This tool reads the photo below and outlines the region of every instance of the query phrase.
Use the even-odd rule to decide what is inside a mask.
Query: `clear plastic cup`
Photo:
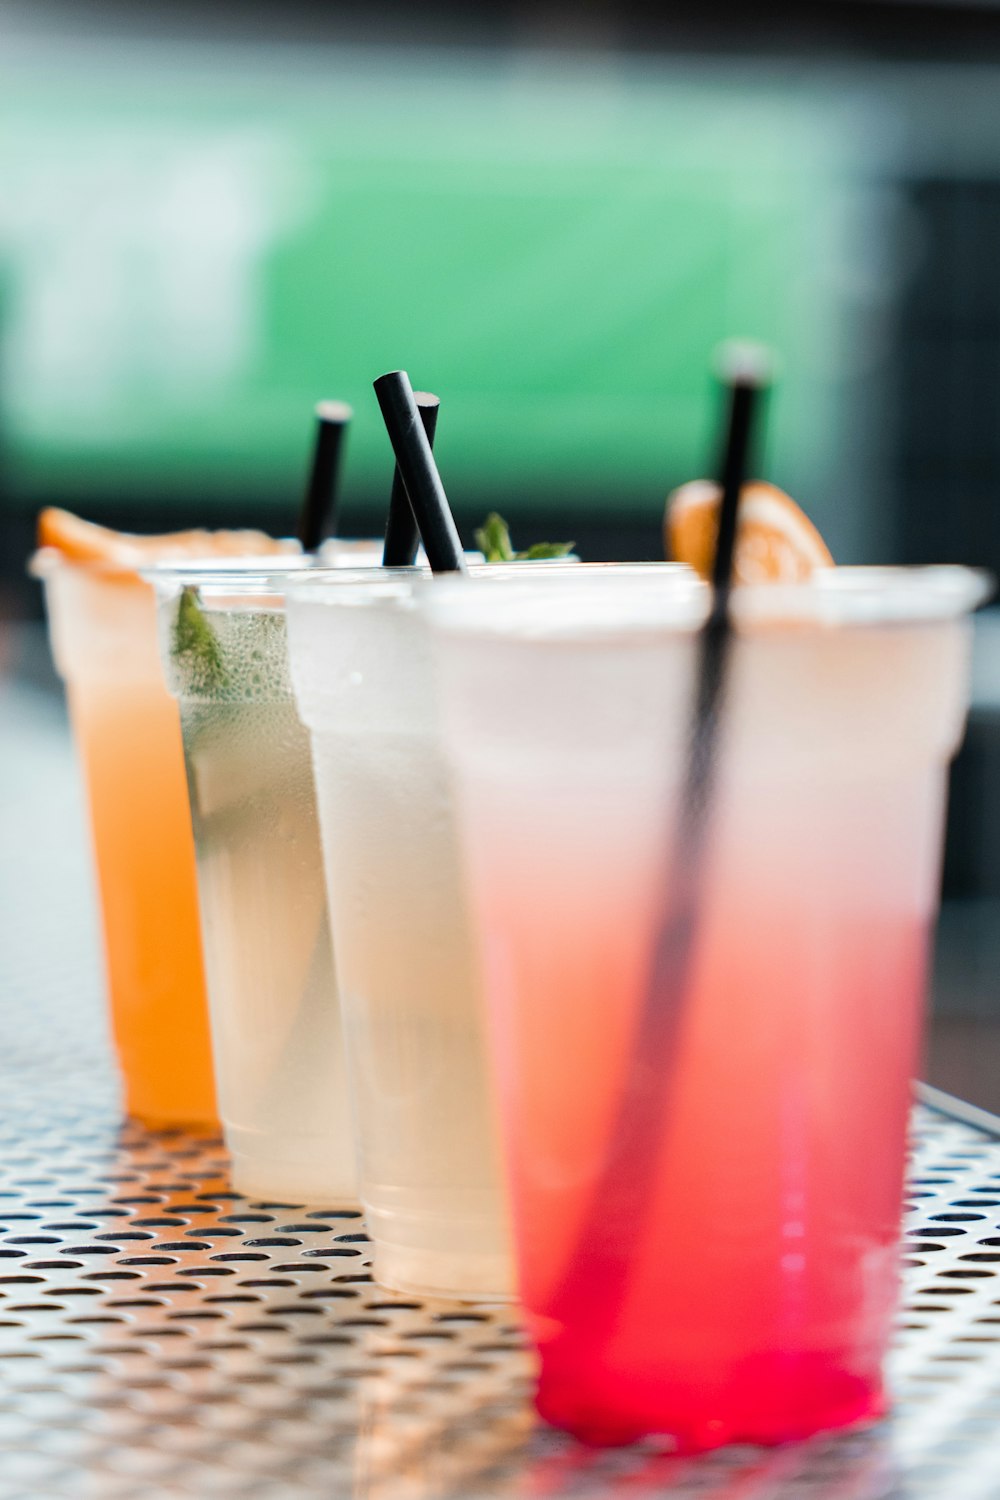
[[[384,538],[363,539],[343,538],[338,536],[326,539],[320,546],[316,559],[319,565],[328,568],[341,568],[354,569],[381,566],[384,549]],[[467,549],[463,554],[468,564],[483,563],[484,559],[482,552]],[[426,567],[427,563],[425,551],[419,546],[415,565]]]
[[[735,1441],[775,1443],[882,1413],[882,1366],[897,1298],[901,1199],[911,1080],[917,1062],[929,937],[936,909],[947,764],[960,739],[968,698],[969,612],[987,592],[982,576],[957,568],[913,570],[828,569],[807,586],[740,589],[692,922],[689,971],[662,1053],[637,1053],[638,1026],[666,996],[655,964],[676,911],[673,855],[689,753],[704,586],[677,580],[661,590],[611,579],[590,588],[513,587],[485,596],[466,581],[427,594],[448,748],[457,779],[470,905],[479,931],[521,1294],[541,1360],[538,1409],[550,1421],[596,1443],[662,1432],[689,1450]],[[655,1127],[627,1161],[614,1150],[637,1087],[656,1100]]]
[[[220,1114],[231,1157],[234,1188],[248,1195],[297,1202],[350,1203],[357,1199],[355,1157],[308,736],[295,711],[288,669],[283,592],[288,575],[311,564],[301,559],[273,571],[163,567],[152,572],[159,597],[160,641],[164,676],[179,705],[193,829]]]
[[[66,686],[72,727],[85,778],[99,889],[111,1023],[124,1086],[125,1109],[150,1124],[213,1124],[216,1113],[197,906],[194,860],[177,707],[164,686],[158,659],[154,591],[133,573],[102,564],[67,562],[52,553],[41,553],[34,569],[43,578],[54,659]]]
[[[413,598],[414,588],[437,589],[439,580],[396,576],[348,589],[318,578],[295,580],[288,592],[289,637],[293,679],[299,710],[312,735],[317,792],[359,1145],[360,1187],[378,1280],[399,1290],[464,1298],[503,1298],[511,1293],[510,1252],[491,1092],[487,1073],[481,993],[454,815],[451,781],[443,753],[428,637]],[[534,564],[474,568],[469,586],[493,595],[525,576],[566,579],[589,568]]]
[[[325,540],[319,547],[317,558],[319,564],[328,568],[345,568],[350,569],[381,566],[384,542],[381,538],[361,539],[333,537]]]

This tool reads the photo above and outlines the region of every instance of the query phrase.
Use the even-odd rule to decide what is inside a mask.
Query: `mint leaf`
[[[498,513],[492,512],[486,518],[482,527],[475,532],[475,540],[478,548],[483,554],[487,563],[507,562],[514,560],[515,556],[511,542],[507,523]]]
[[[516,554],[516,560],[539,560],[552,559],[564,557],[571,553],[575,545],[574,541],[567,542],[545,542],[537,543],[527,549]]]
[[[200,604],[197,587],[185,585],[180,595],[173,630],[173,653],[175,660],[183,661],[201,689],[218,690],[226,686],[227,676],[218,639],[207,620]]]
[[[475,532],[476,544],[488,563],[553,559],[563,557],[572,552],[575,542],[537,543],[523,551],[515,552],[511,541],[509,528],[506,520],[495,511],[486,517],[482,527]]]

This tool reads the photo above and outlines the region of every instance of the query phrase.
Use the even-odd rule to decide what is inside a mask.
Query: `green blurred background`
[[[501,508],[521,541],[573,536],[586,557],[657,556],[665,491],[715,464],[711,351],[722,337],[768,340],[783,362],[762,466],[809,509],[840,561],[953,559],[1000,567],[1000,290],[995,268],[1000,241],[1000,5],[862,0],[673,6],[658,20],[639,4],[437,7],[371,18],[336,3],[172,0],[0,0],[0,615],[39,610],[22,572],[37,507],[54,502],[125,527],[252,523],[289,531],[305,476],[314,401],[342,397],[357,410],[345,457],[343,530],[381,532],[392,463],[370,388],[375,375],[399,365],[442,398],[439,461],[466,540],[487,508]]]
[[[863,504],[869,490],[867,418],[852,381],[872,298],[883,299],[886,222],[881,208],[871,102],[851,110],[834,90],[661,60],[355,46],[268,50],[255,42],[62,46],[29,35],[0,55],[0,477],[6,509],[22,518],[47,501],[136,526],[262,519],[289,528],[305,470],[312,404],[325,395],[349,400],[357,411],[346,454],[344,527],[380,531],[391,465],[370,381],[397,365],[442,398],[438,457],[463,530],[495,505],[531,540],[543,526],[617,553],[655,555],[665,490],[714,462],[710,351],[730,334],[768,340],[782,353],[783,380],[771,414],[769,473],[805,501],[841,556],[864,555]]]

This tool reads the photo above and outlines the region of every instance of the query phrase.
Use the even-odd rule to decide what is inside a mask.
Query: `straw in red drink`
[[[686,763],[676,826],[671,838],[664,886],[663,919],[655,938],[646,987],[629,1056],[621,1094],[596,1187],[562,1280],[546,1310],[570,1331],[578,1329],[590,1349],[612,1336],[643,1230],[669,1108],[678,1029],[690,985],[695,944],[704,896],[702,870],[712,811],[731,642],[730,595],[740,493],[747,477],[755,417],[766,378],[759,354],[727,370],[728,412],[721,475],[722,491],[710,613],[696,641],[697,671]],[[597,1441],[624,1440],[637,1434],[601,1432],[599,1414],[593,1414],[594,1428],[579,1434]]]

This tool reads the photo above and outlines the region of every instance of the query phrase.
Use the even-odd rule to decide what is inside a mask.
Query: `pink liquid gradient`
[[[698,860],[682,833],[696,667],[687,583],[493,591],[488,601],[469,584],[431,600],[448,747],[457,776],[467,878],[478,932],[521,1298],[541,1361],[536,1404],[544,1419],[598,1445],[657,1435],[686,1452],[742,1441],[774,1444],[878,1417],[887,1407],[882,1371],[897,1303],[902,1196],[912,1078],[918,1062],[929,935],[937,906],[946,768],[960,738],[968,699],[968,626],[958,617],[983,597],[983,581],[960,570],[835,569],[797,592],[742,592]]]
[[[896,1301],[901,1202],[911,1078],[918,1054],[929,912],[937,866],[939,779],[836,791],[823,807],[762,789],[735,815],[722,811],[709,860],[691,984],[663,1085],[666,1092],[647,1196],[632,1222],[615,1224],[589,1275],[586,1238],[645,983],[655,890],[656,838],[611,805],[584,830],[551,810],[532,821],[493,792],[494,819],[481,812],[476,870],[522,1297],[541,1358],[538,1409],[547,1420],[593,1443],[625,1442],[645,1433],[667,1433],[686,1451],[737,1441],[775,1443],[879,1415],[885,1408],[881,1369]],[[625,1258],[621,1276],[605,1276],[609,1256]],[[617,1307],[602,1301],[617,1281]]]

